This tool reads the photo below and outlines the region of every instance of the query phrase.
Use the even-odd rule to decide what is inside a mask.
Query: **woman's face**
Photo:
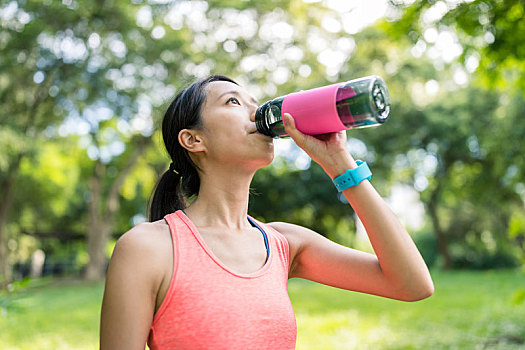
[[[273,139],[258,132],[255,123],[255,112],[258,106],[257,101],[241,87],[233,83],[224,81],[210,82],[206,87],[207,95],[201,110],[203,125],[202,135],[205,141],[207,158],[225,166],[246,167],[251,171],[270,164],[273,159]]]

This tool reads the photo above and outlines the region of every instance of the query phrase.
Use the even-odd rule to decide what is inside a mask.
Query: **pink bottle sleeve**
[[[297,129],[306,134],[315,135],[345,130],[349,130],[341,121],[336,109],[336,96],[337,90],[341,83],[337,83],[331,85],[294,93],[287,95],[282,102],[282,113],[290,113],[294,118]]]

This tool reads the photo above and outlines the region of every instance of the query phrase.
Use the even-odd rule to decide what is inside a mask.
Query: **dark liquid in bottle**
[[[349,128],[356,128],[376,125],[385,121],[388,117],[390,111],[388,91],[386,93],[386,88],[376,81],[372,87],[371,92],[367,81],[363,81],[363,83],[354,83],[352,87],[343,84],[338,90],[336,96],[336,105],[337,111],[342,123]]]

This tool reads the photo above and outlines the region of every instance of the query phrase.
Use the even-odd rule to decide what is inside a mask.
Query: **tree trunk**
[[[446,236],[439,222],[439,219],[437,213],[437,209],[434,204],[430,204],[426,207],[428,208],[434,230],[437,236],[438,242],[438,249],[444,260],[444,264],[443,268],[448,271],[452,266],[451,258],[448,247],[448,241]]]
[[[7,224],[13,201],[15,186],[14,186],[22,157],[22,154],[18,154],[10,164],[7,171],[6,176],[0,187],[3,193],[2,198],[3,198],[0,202],[0,289],[6,286],[11,280],[12,276],[12,272],[8,257],[9,254],[8,249],[8,239]]]
[[[110,237],[112,229],[112,223],[100,222],[91,222],[88,231],[88,246],[89,262],[86,267],[85,274],[85,279],[91,281],[100,281],[104,279],[105,275],[107,262],[106,251],[106,245]]]
[[[134,152],[130,157],[128,162],[111,185],[106,200],[104,200],[103,183],[106,179],[106,166],[98,160],[95,166],[95,171],[90,181],[91,191],[91,200],[89,204],[88,211],[87,248],[88,248],[89,261],[86,267],[84,278],[88,280],[95,280],[102,281],[105,277],[107,261],[106,252],[106,246],[112,234],[113,223],[115,215],[119,208],[119,192],[125,180],[149,144],[150,140],[143,138],[132,144],[136,144],[136,148]]]
[[[7,225],[13,202],[15,190],[14,186],[17,178],[20,165],[22,159],[29,154],[26,150],[21,150],[19,153],[15,154],[7,169],[5,178],[0,180],[0,193],[2,193],[0,203],[0,290],[12,281],[12,271],[8,257],[8,238]],[[25,107],[22,114],[11,116],[16,120],[23,115],[27,116],[26,120],[20,125],[20,132],[32,139],[36,139],[36,131],[34,127],[39,115],[39,108],[41,104],[47,97],[47,92],[54,79],[51,78],[56,71],[47,72],[49,78],[42,84],[38,84],[34,93],[35,99],[28,111]],[[5,99],[2,96],[1,100]]]
[[[438,243],[438,249],[440,253],[444,260],[444,264],[443,269],[448,270],[452,267],[452,263],[451,258],[448,247],[448,241],[445,233],[440,223],[437,211],[437,205],[438,199],[441,189],[441,183],[439,182],[436,188],[433,192],[429,200],[426,204],[427,209],[429,213],[434,230],[437,237]]]
[[[103,267],[106,263],[105,254],[105,247],[107,240],[107,234],[102,228],[102,208],[103,186],[103,182],[105,175],[105,165],[98,160],[95,165],[95,170],[93,175],[90,180],[91,196],[88,208],[87,243],[87,249],[89,257],[89,261],[86,267],[85,274],[85,279],[90,280],[103,280]]]

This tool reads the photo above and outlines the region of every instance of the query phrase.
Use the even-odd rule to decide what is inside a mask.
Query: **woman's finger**
[[[285,124],[285,130],[290,137],[300,146],[303,142],[306,136],[296,128],[295,121],[293,117],[288,113],[284,113]]]
[[[295,125],[295,121],[292,116],[288,113],[284,113],[284,117],[283,115],[285,122],[284,124],[285,128],[285,132],[286,130],[288,134],[293,133],[297,130]]]

